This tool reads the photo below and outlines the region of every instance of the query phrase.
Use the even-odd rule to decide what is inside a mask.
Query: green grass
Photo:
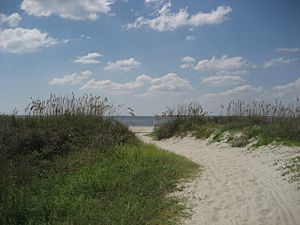
[[[226,141],[235,147],[243,147],[253,143],[253,147],[259,147],[264,145],[273,144],[295,145],[300,146],[300,99],[296,96],[296,101],[287,105],[276,99],[273,103],[269,102],[252,100],[254,101],[232,100],[225,105],[221,104],[220,112],[222,116],[207,116],[207,113],[199,103],[194,103],[179,105],[175,108],[167,107],[167,110],[162,114],[168,118],[167,123],[162,124],[154,133],[157,139],[169,138],[173,136],[182,136],[190,134],[197,138],[205,139],[210,138],[212,142]]]
[[[216,132],[216,126],[215,126],[211,124],[202,124],[204,125],[194,126],[193,132],[193,136],[198,139],[205,139],[209,138],[212,134]]]
[[[101,153],[97,149],[73,153],[56,161],[56,170],[51,170],[48,176],[36,177],[29,186],[22,188],[17,188],[10,194],[5,208],[0,206],[1,224],[84,224],[123,225],[127,224],[134,225],[174,224],[182,213],[183,206],[178,199],[166,196],[175,190],[179,181],[189,178],[198,170],[198,166],[183,157],[158,149],[154,146],[140,143],[121,146],[117,149],[108,153]]]
[[[129,129],[109,116],[120,110],[120,106],[114,107],[106,98],[86,94],[80,97],[74,95],[66,96],[51,94],[48,99],[31,99],[25,110],[28,116],[0,115],[0,225],[11,225],[23,224],[32,225],[65,225],[69,224],[80,225],[95,224],[99,225],[174,224],[182,213],[184,206],[178,199],[169,197],[167,195],[176,190],[176,185],[183,179],[190,178],[198,169],[197,165],[180,156],[158,149],[154,146],[142,144]]]
[[[199,116],[191,117],[178,117],[163,124],[152,134],[158,139],[169,138],[173,136],[183,136],[189,133],[195,137],[201,139],[211,138],[212,142],[226,141],[234,147],[244,147],[253,142],[252,146],[256,148],[262,146],[270,144],[280,144],[294,146],[300,146],[300,117],[276,118],[272,118],[260,116],[233,116],[223,117],[217,116],[213,117]]]

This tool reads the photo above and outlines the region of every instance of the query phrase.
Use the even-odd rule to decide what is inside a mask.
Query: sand
[[[292,155],[300,155],[300,148],[282,147],[273,148],[269,147],[251,151],[246,148],[232,148],[227,143],[215,144],[210,144],[205,140],[196,140],[192,137],[176,138],[160,141],[155,141],[145,135],[152,131],[153,127],[133,127],[132,130],[144,141],[148,143],[152,143],[162,148],[184,156],[203,166],[203,171],[191,182],[182,184],[184,188],[181,192],[177,193],[177,195],[186,199],[188,207],[192,208],[192,214],[190,218],[183,219],[182,224],[197,225],[300,225],[300,192],[296,190],[296,183],[290,183],[281,176],[282,171],[277,170],[274,164],[276,160],[281,160]]]

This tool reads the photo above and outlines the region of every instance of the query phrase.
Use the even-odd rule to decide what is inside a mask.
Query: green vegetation
[[[288,176],[290,182],[296,182],[298,186],[298,190],[300,190],[300,156],[296,156],[290,159],[285,162],[283,167],[281,168],[283,172],[282,171],[282,176]]]
[[[183,208],[178,199],[169,197],[168,194],[176,190],[176,184],[182,179],[189,178],[197,169],[197,165],[180,156],[158,149],[153,146],[140,143],[130,131],[125,126],[104,116],[112,114],[114,109],[107,100],[96,96],[86,95],[80,98],[51,95],[48,101],[33,100],[27,108],[29,116],[23,117],[0,115],[0,224],[114,224],[118,225],[127,224],[173,224],[181,213]]]
[[[2,224],[113,224],[119,225],[126,224],[174,224],[183,208],[177,199],[165,196],[176,189],[176,185],[180,179],[190,177],[192,173],[197,170],[197,166],[184,158],[168,152],[160,150],[153,146],[139,143],[140,144],[122,146],[107,154],[100,154],[97,149],[90,150],[74,154],[58,160],[55,170],[44,178],[35,178],[29,186],[15,189],[13,194],[7,200],[6,207],[1,209]]]
[[[295,107],[285,107],[280,102],[276,101],[274,105],[264,103],[252,102],[252,104],[247,104],[241,101],[235,102],[230,102],[226,109],[227,114],[224,116],[206,116],[202,108],[199,104],[190,104],[185,107],[184,113],[182,113],[182,105],[175,115],[175,110],[168,109],[167,112],[172,112],[172,114],[167,114],[169,121],[163,124],[154,132],[157,139],[168,138],[174,136],[182,136],[187,134],[191,134],[197,138],[211,138],[211,141],[216,142],[223,140],[228,142],[235,147],[242,147],[247,146],[250,142],[255,147],[271,144],[300,145],[300,105],[298,99]],[[201,112],[199,113],[191,113],[193,112]]]

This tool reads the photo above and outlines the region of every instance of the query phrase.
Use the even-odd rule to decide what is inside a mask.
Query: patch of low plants
[[[233,139],[228,142],[230,142],[232,147],[244,147],[248,145],[249,143],[249,138],[246,136],[242,134],[240,135],[236,135],[231,138]]]
[[[282,176],[287,177],[290,182],[296,182],[298,185],[298,190],[300,190],[300,156],[296,156],[286,161],[281,169],[282,169]]]

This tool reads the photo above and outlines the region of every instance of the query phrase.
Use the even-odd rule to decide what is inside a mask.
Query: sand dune
[[[145,135],[153,129],[148,127],[137,127],[132,128],[142,140],[149,143],[153,143],[162,148],[185,156],[203,166],[203,173],[189,183],[183,184],[184,190],[177,194],[186,198],[188,206],[192,208],[193,212],[192,217],[181,222],[184,224],[203,225],[300,225],[300,192],[296,190],[296,185],[288,183],[280,174],[273,164],[275,160],[284,158],[292,154],[300,154],[300,150],[296,148],[281,147],[281,149],[276,148],[270,149],[263,149],[252,151],[240,148],[233,148],[226,144],[210,144],[206,141],[200,140],[196,140],[190,137],[181,138],[175,138],[162,141],[155,141]]]

